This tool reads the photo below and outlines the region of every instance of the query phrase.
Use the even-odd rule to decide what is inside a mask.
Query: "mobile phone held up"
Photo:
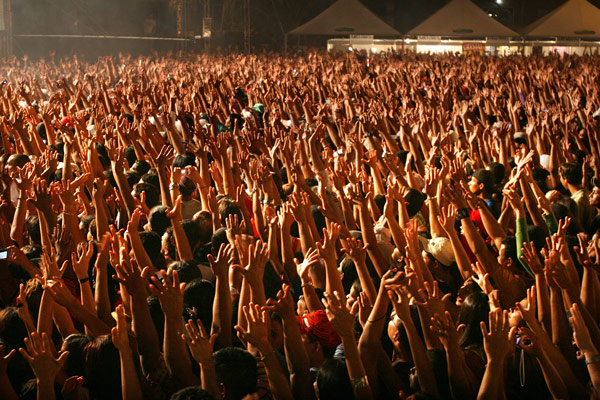
[[[0,252],[0,260],[3,260],[8,258],[9,250],[7,249],[1,249]]]

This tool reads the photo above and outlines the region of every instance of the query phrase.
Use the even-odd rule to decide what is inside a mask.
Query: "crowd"
[[[0,399],[398,399],[597,398],[600,390],[600,120],[600,57],[503,57],[350,53],[342,55],[309,52],[292,56],[277,54],[134,58],[123,55],[88,62],[80,59],[45,60],[11,59],[0,63],[0,146],[0,368]]]

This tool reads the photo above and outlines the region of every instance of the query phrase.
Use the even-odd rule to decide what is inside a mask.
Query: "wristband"
[[[301,285],[302,289],[303,288],[306,286],[314,286],[312,282],[310,281],[306,281],[308,282],[303,282]]]
[[[585,360],[585,364],[588,365],[600,362],[600,354],[597,354],[593,356],[589,359],[587,357]]]
[[[171,183],[169,187],[170,190],[174,190],[179,188],[179,185],[175,184],[176,183]]]
[[[366,375],[361,377],[351,379],[351,383],[354,389],[361,389],[366,388],[368,387],[368,383]]]
[[[460,221],[463,219],[468,218],[470,218],[468,210],[466,208],[462,208],[457,210],[457,220]]]
[[[89,281],[90,279],[89,277],[85,277],[87,278],[79,279],[79,283],[82,284]]]

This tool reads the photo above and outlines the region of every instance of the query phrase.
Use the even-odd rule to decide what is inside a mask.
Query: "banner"
[[[463,42],[462,45],[462,52],[465,53],[476,53],[483,54],[485,51],[485,43],[477,42]]]

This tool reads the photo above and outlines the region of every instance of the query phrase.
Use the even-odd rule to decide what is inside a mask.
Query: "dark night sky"
[[[205,0],[12,0],[14,33],[37,33],[111,35],[147,35],[144,31],[144,25],[151,21],[155,26],[151,34],[155,36],[177,36],[175,12],[170,4],[180,1],[187,1],[190,6],[189,21],[192,29],[196,34],[201,30],[202,6]],[[283,32],[288,31],[309,20],[333,3],[335,0],[251,0],[252,44],[258,47],[277,48],[283,44]],[[407,32],[450,0],[360,0],[369,8],[389,24],[401,32]],[[503,0],[500,6],[496,4],[496,0],[473,0],[483,9],[497,8],[498,20],[510,27],[518,29],[525,26],[562,4],[565,0]],[[242,0],[210,0],[213,10],[213,27],[219,27],[223,2],[231,2],[233,10],[240,10]],[[595,5],[600,7],[600,0],[590,0]]]

